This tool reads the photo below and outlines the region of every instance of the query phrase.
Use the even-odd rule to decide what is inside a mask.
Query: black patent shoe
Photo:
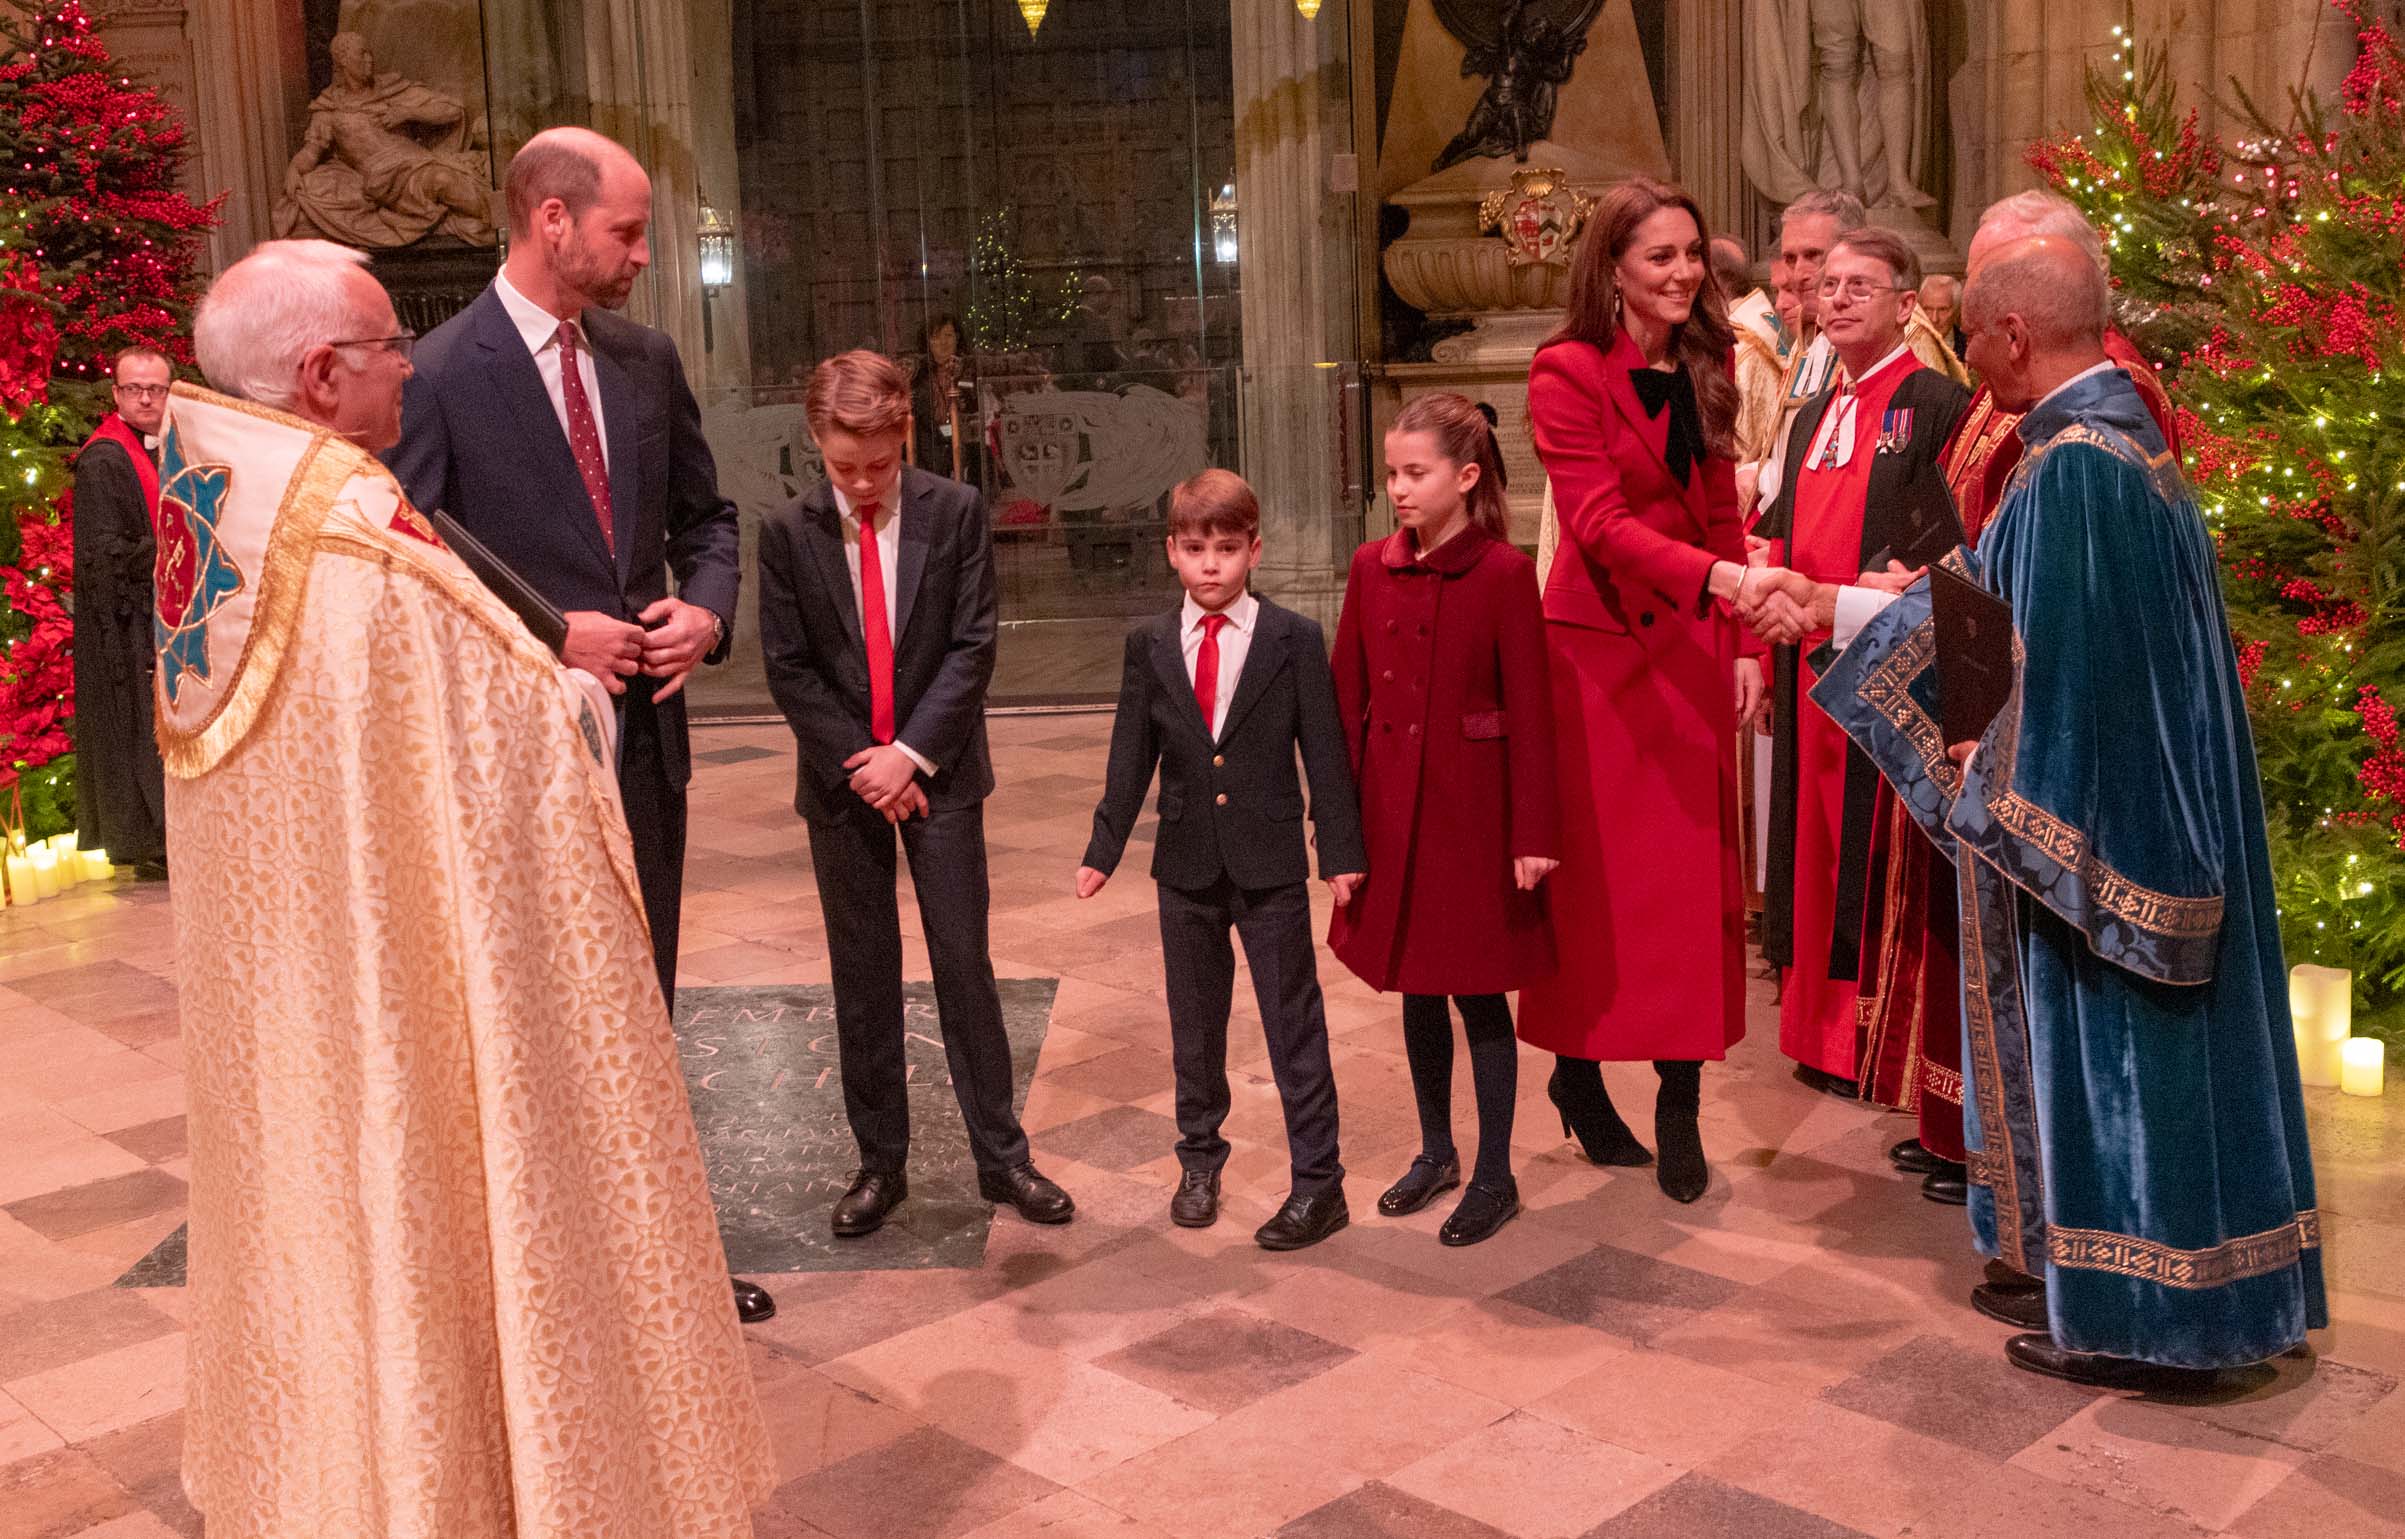
[[[732,1279],[732,1289],[740,1322],[747,1325],[766,1321],[776,1314],[776,1306],[773,1297],[757,1284],[741,1279]]]
[[[1170,1204],[1170,1216],[1173,1223],[1182,1227],[1199,1228],[1212,1226],[1218,1217],[1221,1180],[1220,1173],[1212,1170],[1189,1169],[1182,1173],[1180,1185]]]
[[[1639,1167],[1652,1163],[1654,1156],[1635,1136],[1608,1100],[1597,1107],[1565,1094],[1563,1078],[1557,1069],[1547,1084],[1547,1094],[1560,1115],[1564,1136],[1574,1138],[1591,1164],[1609,1167]]]
[[[1515,1183],[1508,1180],[1498,1187],[1472,1180],[1453,1212],[1439,1229],[1438,1238],[1442,1244],[1455,1247],[1476,1244],[1490,1237],[1521,1210]]]
[[[1942,1161],[1927,1149],[1916,1136],[1902,1140],[1890,1147],[1887,1153],[1892,1165],[1902,1173],[1926,1175]]]
[[[1274,1251],[1293,1251],[1315,1245],[1349,1224],[1349,1210],[1341,1187],[1333,1187],[1313,1197],[1292,1196],[1274,1217],[1256,1231],[1255,1240],[1262,1248]]]
[[[860,1237],[875,1232],[907,1197],[907,1181],[903,1172],[884,1172],[864,1170],[857,1173],[851,1186],[833,1210],[831,1222],[833,1231],[838,1237]]]
[[[2022,1272],[1997,1259],[1990,1259],[1985,1266],[1985,1278],[1989,1284],[2006,1291],[2042,1291],[2044,1285],[2042,1279]]]
[[[2057,1345],[2048,1334],[2031,1333],[2011,1337],[2005,1345],[2007,1360],[2024,1370],[2095,1388],[2192,1392],[2208,1389],[2219,1379],[2219,1370],[2170,1367],[2117,1357],[2073,1351]]]
[[[1460,1170],[1457,1156],[1438,1160],[1422,1154],[1414,1158],[1404,1175],[1381,1195],[1377,1205],[1380,1213],[1391,1217],[1408,1215],[1424,1208],[1439,1194],[1460,1185]]]
[[[1967,1165],[1955,1162],[1941,1162],[1924,1177],[1921,1189],[1923,1195],[1929,1200],[1943,1204],[1961,1206],[1967,1203],[1968,1178]]]
[[[1971,1301],[1978,1313],[2024,1331],[2045,1332],[2049,1326],[2046,1296],[2042,1287],[2035,1290],[2003,1288],[1983,1283],[1972,1290]]]
[[[1024,1162],[997,1173],[979,1173],[979,1195],[987,1201],[1012,1206],[1025,1220],[1040,1224],[1058,1224],[1068,1222],[1074,1214],[1074,1203],[1062,1188],[1037,1172],[1031,1162]]]
[[[1860,1100],[1859,1082],[1799,1062],[1795,1067],[1794,1078],[1808,1087],[1838,1098],[1853,1101]]]

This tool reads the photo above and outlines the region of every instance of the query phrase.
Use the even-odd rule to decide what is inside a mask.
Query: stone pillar
[[[221,270],[273,235],[273,210],[282,188],[284,169],[297,146],[300,114],[307,97],[302,25],[297,0],[191,0],[182,20],[189,45],[187,82],[207,81],[210,88],[179,99],[191,131],[195,190],[210,196],[227,191],[221,224],[207,241],[206,260],[212,271]]]
[[[1350,472],[1362,452],[1352,438],[1359,415],[1348,361],[1353,357],[1353,214],[1348,197],[1329,192],[1331,158],[1352,151],[1343,12],[1334,7],[1306,20],[1289,0],[1231,0],[1243,362],[1241,389],[1242,471],[1262,501],[1264,554],[1258,580],[1263,591],[1332,627],[1351,550],[1359,534],[1360,493]]]
[[[1671,95],[1668,149],[1674,177],[1697,199],[1714,233],[1734,236],[1760,257],[1768,231],[1759,215],[1762,206],[1743,173],[1741,163],[1744,43],[1741,36],[1742,0],[1673,0],[1670,19]]]

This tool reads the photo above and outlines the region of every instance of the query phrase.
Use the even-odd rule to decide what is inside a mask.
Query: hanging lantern
[[[1017,7],[1025,22],[1031,37],[1036,35],[1048,10],[1049,0],[1017,0]]]
[[[1321,8],[1322,0],[1296,0],[1297,9],[1304,19],[1308,21],[1315,20]]]
[[[696,224],[699,282],[705,292],[714,294],[730,287],[734,277],[735,251],[735,225],[728,216],[705,202],[700,206]]]

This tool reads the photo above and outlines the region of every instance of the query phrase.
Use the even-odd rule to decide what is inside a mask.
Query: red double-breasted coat
[[[1530,420],[1553,490],[1563,538],[1543,595],[1555,713],[1563,865],[1547,882],[1561,966],[1523,991],[1518,1033],[1532,1045],[1566,1055],[1602,1060],[1719,1059],[1744,1033],[1744,891],[1739,861],[1733,691],[1736,624],[1705,590],[1714,560],[1745,560],[1732,461],[1706,456],[1682,487],[1666,464],[1670,410],[1648,414],[1630,376],[1645,360],[1625,333],[1608,353],[1584,342],[1554,343],[1538,353],[1530,378]]]
[[[1515,857],[1556,857],[1555,759],[1543,624],[1532,563],[1525,555],[1472,525],[1420,558],[1408,530],[1359,547],[1352,561],[1332,662],[1340,713],[1350,744],[1368,856],[1368,877],[1332,922],[1330,948],[1353,972],[1377,989],[1423,994],[1495,994],[1517,989],[1553,970],[1554,948],[1542,890],[1521,892],[1514,881]]]

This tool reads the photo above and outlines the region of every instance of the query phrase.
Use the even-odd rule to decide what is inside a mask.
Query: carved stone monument
[[[1935,200],[1926,189],[1935,154],[1927,0],[1745,0],[1751,48],[1743,106],[1742,161],[1749,181],[1767,200],[1782,206],[1817,188],[1841,189],[1860,197],[1875,222],[1908,236],[1930,270],[1959,271],[1962,260],[1931,217]]]
[[[433,233],[472,246],[492,246],[497,239],[489,190],[490,170],[480,128],[459,101],[411,79],[377,71],[374,55],[360,34],[347,32],[335,36],[330,49],[336,78],[309,105],[308,128],[287,169],[273,224],[277,237],[319,237],[362,249],[387,250],[411,245]]]
[[[1570,266],[1594,193],[1629,174],[1667,175],[1667,158],[1631,12],[1598,0],[1415,0],[1406,21],[1403,60],[1380,170],[1388,201],[1410,213],[1410,225],[1382,255],[1386,279],[1400,298],[1435,319],[1470,322],[1470,330],[1435,343],[1428,362],[1391,363],[1382,371],[1399,401],[1433,390],[1455,390],[1495,408],[1517,540],[1536,540],[1544,477],[1526,422],[1526,378],[1536,347],[1558,326],[1568,294]],[[1449,48],[1462,77],[1486,76],[1483,90],[1437,62]],[[1406,181],[1404,155],[1438,170]]]

